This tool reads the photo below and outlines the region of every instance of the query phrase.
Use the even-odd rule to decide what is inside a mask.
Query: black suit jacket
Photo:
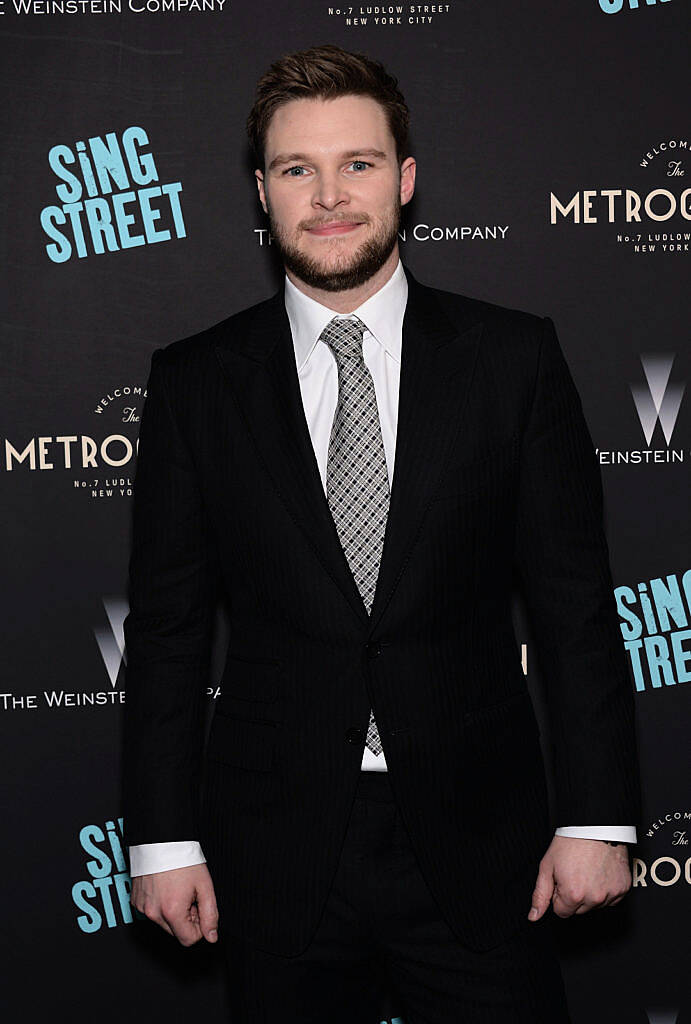
[[[640,815],[633,695],[618,625],[602,517],[601,480],[588,427],[551,320],[422,285],[404,268],[410,285],[403,332],[396,452],[388,521],[375,598],[369,617],[344,556],[320,480],[302,404],[283,291],[194,336],[154,351],[140,433],[134,500],[129,613],[125,622],[127,658],[123,800],[128,844],[200,839],[215,884],[222,929],[285,956],[302,952],[314,933],[337,863],[359,775],[370,706],[374,709],[395,795],[429,887],[460,940],[478,950],[503,942],[527,915],[538,866],[556,824],[632,824]],[[511,618],[511,591],[517,579],[523,586],[545,684],[555,761],[556,821],[550,821],[539,729],[521,666]],[[228,602],[231,629],[228,654],[205,753],[204,720],[215,604],[221,592]]]

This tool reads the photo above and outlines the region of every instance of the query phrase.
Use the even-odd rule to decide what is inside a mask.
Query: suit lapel
[[[462,418],[483,325],[468,309],[457,327],[447,318],[431,290],[418,282],[404,265],[409,288],[403,327],[396,449],[388,519],[376,591],[369,617],[345,557],[323,488],[303,408],[290,328],[283,297],[283,285],[273,297],[260,305],[245,338],[229,338],[216,348],[236,401],[262,461],[282,502],[323,566],[359,618],[373,630],[384,613],[405,567],[405,562],[432,493],[443,474],[446,457]]]

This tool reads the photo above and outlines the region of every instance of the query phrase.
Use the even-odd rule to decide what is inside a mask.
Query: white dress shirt
[[[358,316],[366,326],[363,337],[363,358],[372,376],[376,395],[390,487],[392,483],[397,426],[403,319],[409,286],[400,260],[390,279],[352,313],[339,314],[306,295],[285,276],[285,303],[293,340],[295,358],[304,410],[323,486],[326,492],[326,473],[329,439],[338,399],[338,377],[335,357],[325,342],[319,340],[320,333],[334,317]],[[206,862],[199,843],[194,841],[176,841],[129,846],[132,877]],[[636,826],[559,826],[555,834],[578,838],[607,839],[632,843],[637,842]],[[365,770],[387,771],[384,753],[376,755],[365,746],[361,766]]]

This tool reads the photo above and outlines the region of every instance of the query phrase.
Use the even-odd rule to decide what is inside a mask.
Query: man
[[[568,1016],[559,966],[550,945],[548,908],[561,918],[618,903],[631,884],[626,842],[635,842],[639,800],[633,699],[618,630],[602,515],[601,482],[580,401],[550,320],[422,285],[399,260],[400,210],[414,194],[416,162],[407,152],[408,111],[395,81],[377,61],[323,45],[278,60],[261,79],[248,125],[259,195],[286,271],[276,295],[154,355],[141,427],[135,493],[130,612],[124,626],[128,653],[124,802],[135,906],[184,944],[225,938],[235,1021],[375,1021],[379,986],[387,985],[405,1022],[566,1022]],[[556,829],[550,824],[538,726],[520,666],[510,613],[513,581],[524,590],[545,683],[555,765]],[[213,611],[219,594],[229,602],[230,644],[205,756],[202,735]]]

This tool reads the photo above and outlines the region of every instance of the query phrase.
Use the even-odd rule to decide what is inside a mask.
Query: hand
[[[616,905],[630,888],[632,883],[627,844],[612,846],[599,840],[555,836],[540,862],[538,875],[532,898],[532,906],[528,916],[529,920],[536,921],[542,916],[552,902],[554,912],[561,918],[584,913],[595,907]]]
[[[137,876],[132,879],[131,904],[148,918],[156,923],[173,936],[184,946],[191,946],[203,937],[212,943],[217,941],[218,912],[213,884],[207,865],[201,864]]]

